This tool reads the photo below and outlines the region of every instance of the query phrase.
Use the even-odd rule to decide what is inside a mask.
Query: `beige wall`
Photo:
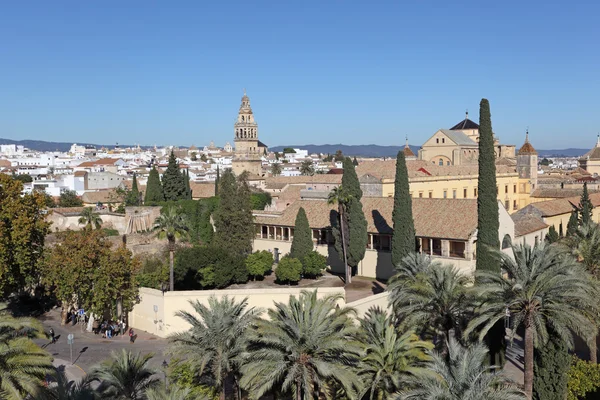
[[[379,294],[374,295],[352,302],[346,304],[347,307],[351,307],[355,309],[357,313],[357,318],[363,318],[369,309],[373,307],[378,307],[384,310],[388,310],[390,307],[388,300],[389,296],[389,292],[384,292]]]
[[[139,293],[140,301],[129,314],[129,325],[135,329],[142,330],[163,338],[169,335],[189,329],[189,325],[180,317],[175,316],[176,312],[181,310],[194,311],[189,301],[198,301],[206,306],[210,296],[222,297],[227,296],[238,301],[248,298],[248,308],[256,307],[264,310],[274,307],[275,302],[285,303],[289,301],[290,296],[299,296],[303,289],[294,287],[286,287],[284,288],[262,289],[241,289],[167,292],[163,293],[158,290],[146,288],[140,288]],[[325,287],[316,289],[319,298],[331,295],[341,295],[345,299],[345,293],[344,288],[330,288]],[[339,305],[343,307],[346,300],[339,300]]]
[[[84,226],[79,224],[78,221],[80,217],[78,215],[72,216],[66,216],[56,213],[51,213],[47,219],[52,222],[51,229],[53,231],[63,231],[68,229],[73,230],[81,230]],[[125,215],[117,214],[101,214],[102,222],[102,228],[117,229],[121,235],[125,233],[127,224],[127,219]]]

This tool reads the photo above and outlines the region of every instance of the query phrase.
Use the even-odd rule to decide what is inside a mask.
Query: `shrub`
[[[301,278],[302,268],[302,263],[298,259],[287,256],[284,256],[280,261],[275,271],[278,282],[282,283],[286,283],[290,284],[299,282]]]
[[[595,394],[600,387],[600,364],[594,364],[590,362],[579,359],[573,355],[571,366],[568,373],[568,384],[567,382],[568,391],[567,400],[574,400],[590,398],[597,398],[595,397],[589,397],[590,394]]]
[[[142,266],[136,277],[139,286],[157,289],[162,289],[162,284],[168,283],[169,279],[169,266],[168,261],[165,256],[157,255],[151,255],[142,259],[141,266]]]
[[[110,228],[104,228],[102,229],[106,237],[107,236],[119,236],[120,234],[118,230]]]
[[[327,258],[321,254],[316,251],[312,251],[302,259],[302,269],[304,277],[313,278],[313,279],[322,275],[322,271],[326,268],[327,264]]]
[[[249,275],[255,278],[261,278],[272,269],[273,261],[274,261],[273,256],[269,251],[263,250],[251,254],[246,258],[245,263]]]

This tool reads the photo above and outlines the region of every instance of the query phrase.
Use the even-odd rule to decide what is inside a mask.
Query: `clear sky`
[[[600,126],[600,1],[359,1],[130,1],[4,1],[0,10],[0,137],[74,142],[203,145],[213,139],[218,146],[233,140],[233,124],[246,87],[259,127],[259,138],[269,145],[333,143],[399,145],[407,134],[411,144],[419,145],[439,128],[448,128],[462,119],[466,108],[477,122],[480,98],[490,99],[493,128],[503,143],[521,144],[527,126],[534,146],[541,149],[594,146]]]

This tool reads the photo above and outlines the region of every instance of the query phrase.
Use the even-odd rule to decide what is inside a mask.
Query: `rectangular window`
[[[444,190],[443,193],[443,198],[447,198],[447,190]]]
[[[431,191],[430,190],[428,196],[429,194],[429,198],[433,198],[433,192]]]
[[[457,197],[457,190],[455,189],[453,189],[453,198],[456,199]]]
[[[463,191],[463,197],[466,198],[467,198],[467,188],[464,188]]]
[[[423,196],[423,192],[419,192],[419,198],[422,198]]]
[[[509,193],[508,192],[508,185],[505,185],[505,194]]]
[[[474,188],[474,197],[476,198],[478,194],[477,192],[477,188]]]
[[[508,200],[506,200],[505,203],[505,209],[508,210],[509,210],[509,208],[510,204]]]
[[[513,186],[513,192],[516,193],[517,193],[517,186],[515,183]]]
[[[518,207],[517,200],[513,200],[513,208],[515,211]]]

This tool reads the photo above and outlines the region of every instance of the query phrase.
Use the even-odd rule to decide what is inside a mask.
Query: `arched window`
[[[241,121],[244,122],[244,117],[242,114],[241,119]]]
[[[502,249],[506,249],[511,247],[512,245],[512,241],[510,235],[506,234],[503,239],[502,244]]]
[[[438,162],[439,166],[443,166],[444,164],[444,160],[440,158]]]

